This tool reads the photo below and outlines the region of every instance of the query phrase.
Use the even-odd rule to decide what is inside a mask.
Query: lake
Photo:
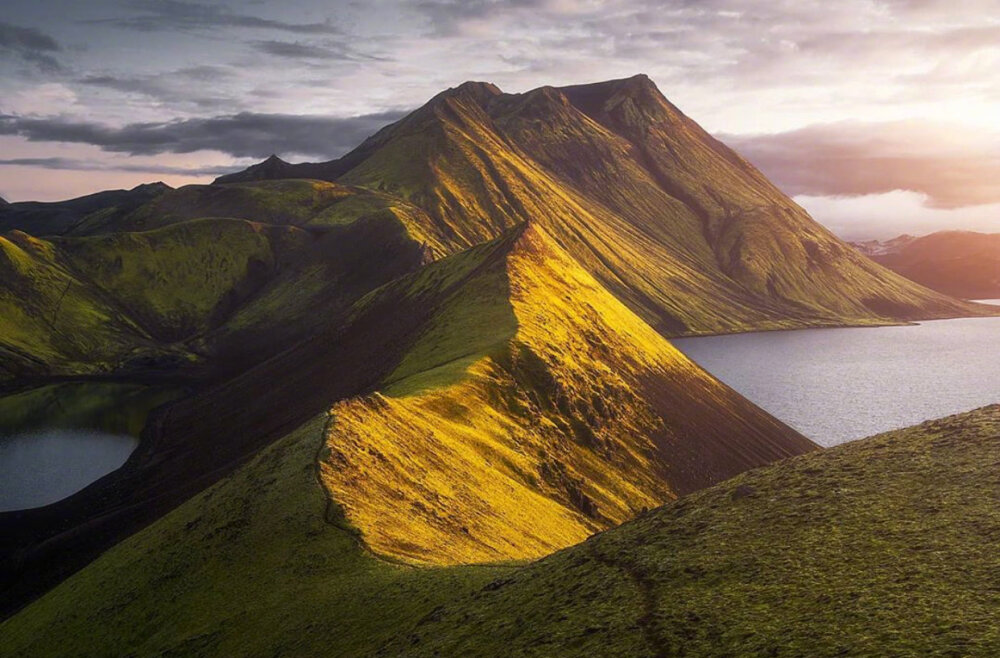
[[[990,404],[1000,402],[1000,318],[967,318],[924,322],[911,326],[795,330],[675,339],[670,342],[704,368],[761,407],[825,447]]]
[[[150,410],[176,396],[176,391],[133,384],[84,382],[48,385],[0,398],[0,512],[43,506],[63,499],[122,466],[138,445],[138,439]]]
[[[37,507],[61,500],[123,465],[138,444],[136,437],[83,429],[50,429],[23,433],[0,438],[0,511]]]

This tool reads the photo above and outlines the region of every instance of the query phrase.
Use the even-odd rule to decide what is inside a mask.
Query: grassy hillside
[[[997,581],[1000,560],[994,548],[1000,529],[1000,513],[995,503],[1000,481],[995,465],[1000,457],[1000,405],[810,454],[750,472],[641,516],[636,520],[538,562],[429,614],[413,630],[403,632],[378,655],[549,656],[565,655],[692,656],[749,655],[834,656],[852,655],[993,656],[1000,652]]]
[[[645,76],[563,89],[545,87],[523,94],[505,94],[491,84],[470,82],[439,94],[426,105],[371,137],[344,158],[327,163],[296,165],[271,160],[241,175],[223,177],[228,187],[243,179],[316,177],[392,195],[419,209],[408,229],[437,257],[466,249],[527,220],[536,221],[593,276],[663,334],[676,335],[838,324],[863,324],[995,312],[960,302],[923,288],[873,263],[826,231],[747,163],[670,104]]]
[[[368,195],[374,206],[359,202],[315,221],[331,223],[303,228],[224,218],[172,219],[151,230],[40,239],[15,230],[0,239],[0,349],[7,357],[0,364],[0,380],[90,374],[145,374],[208,368],[228,372],[245,368],[301,340],[372,289],[419,267],[425,260],[424,248],[406,230],[407,209],[385,204],[380,198]],[[189,194],[188,187],[162,195]]]
[[[200,333],[219,323],[268,282],[275,272],[284,268],[312,241],[304,231],[227,219],[197,219],[151,231],[113,234],[88,238],[59,240],[56,244],[83,281],[89,282],[123,309],[155,339],[168,344]]]
[[[876,261],[901,275],[928,287],[963,299],[1000,299],[1000,234],[989,234],[960,231],[945,231],[913,239],[897,249],[873,257]]]
[[[994,498],[1000,482],[989,468],[1000,457],[1000,407],[993,406],[758,469],[645,514],[631,522],[527,566],[416,568],[379,560],[360,547],[337,506],[327,500],[317,478],[316,451],[323,443],[325,416],[306,422],[233,474],[111,550],[0,627],[6,656],[64,656],[68,646],[81,655],[409,656],[746,655],[994,655],[1000,647],[1000,629],[995,622],[997,557],[991,547],[1000,529]]]
[[[376,394],[335,404],[322,471],[322,481],[375,552],[418,563],[448,564],[539,557],[686,492],[763,463],[814,449],[814,445],[746,402],[698,368],[600,286],[534,224],[510,236],[500,252],[484,257],[460,288],[447,298]],[[435,285],[418,274],[411,286]]]
[[[17,231],[0,236],[0,355],[0,382],[18,377],[29,377],[49,374],[91,373],[109,369],[132,351],[152,350],[152,343],[138,325],[94,288],[80,281],[65,265],[53,244]]]
[[[0,369],[8,378],[90,374],[178,368],[198,360],[198,356],[180,342],[221,323],[311,240],[304,232],[284,227],[266,227],[239,220],[207,219],[177,224],[150,232],[117,234],[87,238],[56,238],[46,241],[15,231],[0,239],[0,310],[0,348],[13,356]]]

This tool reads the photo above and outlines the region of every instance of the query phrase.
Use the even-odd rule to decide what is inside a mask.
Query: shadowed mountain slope
[[[873,260],[903,276],[935,290],[964,299],[1000,299],[1000,234],[989,234],[960,231],[946,231],[908,240],[896,247],[872,256]]]
[[[991,548],[1000,534],[1000,514],[994,501],[1000,482],[996,469],[983,466],[1000,460],[1000,407],[995,406],[844,445],[753,471],[663,507],[534,564],[435,611],[377,655],[550,656],[611,655],[644,656],[794,655],[823,656],[866,655],[996,655],[1000,648],[996,585],[1000,559]]]
[[[62,235],[72,231],[83,223],[112,221],[129,213],[172,188],[163,183],[142,184],[130,190],[118,190],[104,191],[78,198],[57,202],[26,202],[8,203],[0,200],[0,233],[12,230],[21,230],[36,236]]]
[[[606,287],[662,333],[673,335],[845,323],[857,324],[991,312],[930,292],[872,263],[825,230],[746,162],[671,105],[644,75],[628,79],[560,89],[545,87],[523,94],[505,94],[487,83],[467,83],[438,95],[425,106],[375,134],[347,156],[328,163],[293,165],[274,160],[249,173],[221,177],[219,183],[266,177],[317,177],[391,194],[425,211],[414,236],[439,257],[480,243],[528,219],[537,222]]]
[[[315,459],[326,419],[320,415],[271,445],[238,471],[139,532],[111,548],[90,565],[0,626],[4,657],[81,656],[354,656],[389,639],[401,622],[418,619],[456,595],[476,590],[511,568],[475,566],[428,570],[403,567],[376,560],[358,544],[349,528],[339,525],[332,507],[316,479]]]

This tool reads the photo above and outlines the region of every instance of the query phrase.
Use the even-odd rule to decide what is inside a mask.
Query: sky
[[[509,92],[648,74],[673,103],[760,168],[817,219],[847,239],[885,238],[952,228],[1000,232],[1000,0],[367,0],[259,0],[4,0],[0,20],[0,195],[8,201],[55,200],[157,180],[173,185],[203,182],[276,153],[290,161],[332,159],[444,89],[468,80],[490,81]]]

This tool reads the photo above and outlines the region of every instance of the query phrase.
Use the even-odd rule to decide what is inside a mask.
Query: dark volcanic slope
[[[672,106],[644,75],[627,79],[560,89],[545,87],[523,94],[505,94],[487,83],[468,83],[442,93],[405,118],[377,133],[344,158],[327,163],[292,165],[273,159],[242,173],[220,178],[219,183],[261,178],[316,177],[376,189],[399,197],[426,212],[407,226],[413,235],[440,256],[489,239],[525,220],[537,221],[605,286],[663,333],[670,335],[936,317],[987,312],[924,289],[872,263],[821,227],[749,164]]]
[[[1000,405],[931,422],[755,470],[664,507],[543,560],[437,610],[381,650],[378,655],[437,656],[676,656],[996,656],[1000,651],[997,581],[1000,557],[994,549],[1000,530],[1000,510],[995,503],[1000,490]]]
[[[912,280],[935,290],[964,299],[1000,299],[1000,234],[988,234],[960,231],[947,231],[936,233],[907,241],[898,248],[871,257],[877,262]]]

